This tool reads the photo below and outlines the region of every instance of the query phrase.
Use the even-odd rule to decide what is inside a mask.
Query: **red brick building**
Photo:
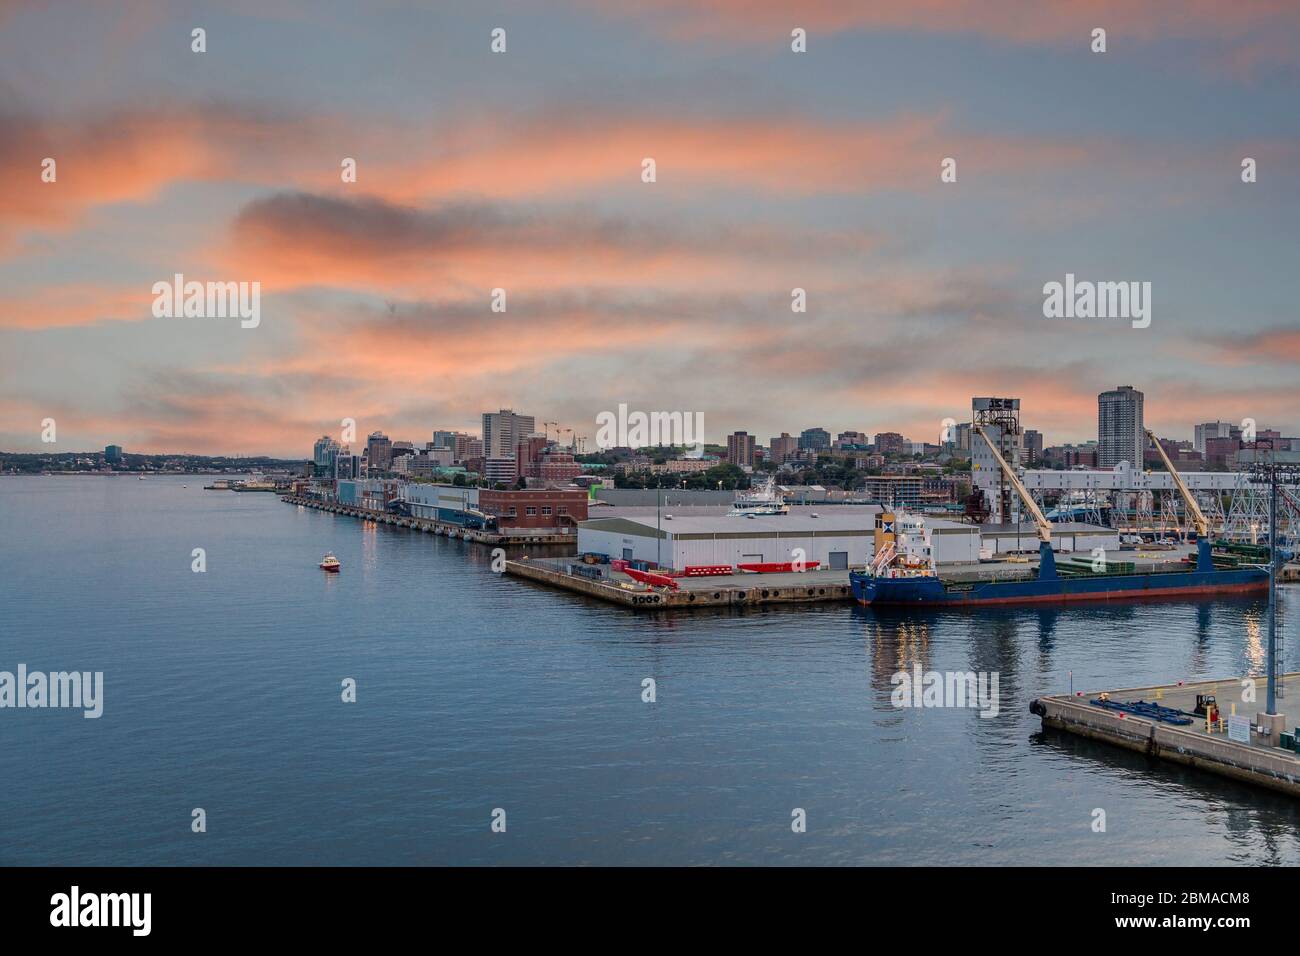
[[[551,529],[574,528],[578,522],[588,520],[588,492],[584,489],[553,489],[497,490],[481,489],[478,496],[480,511],[496,516],[498,528]]]

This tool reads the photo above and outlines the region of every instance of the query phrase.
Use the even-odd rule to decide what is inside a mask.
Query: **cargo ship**
[[[1003,574],[982,572],[984,566],[976,566],[974,573],[940,572],[921,550],[912,547],[907,533],[895,533],[895,515],[883,515],[877,531],[877,555],[865,571],[850,572],[852,598],[863,605],[927,605],[960,606],[1133,600],[1148,598],[1267,593],[1270,572],[1266,566],[1246,563],[1238,553],[1214,553],[1208,524],[1192,494],[1156,442],[1197,530],[1196,559],[1139,569],[1135,563],[1070,558],[1059,565],[1051,543],[1052,526],[991,441],[993,455],[1033,517],[1039,536],[1038,568],[1026,567]],[[977,425],[971,432],[987,439]]]
[[[861,604],[916,604],[966,606],[992,604],[1064,603],[1083,601],[1111,601],[1150,598],[1267,593],[1269,569],[1258,566],[1216,567],[1209,539],[1201,539],[1194,565],[1181,569],[1140,571],[1123,566],[1096,571],[1067,561],[1061,574],[1049,542],[1041,542],[1039,567],[1016,579],[963,580],[959,577],[946,578],[931,568],[911,568],[891,563],[862,572],[849,573],[853,598]]]

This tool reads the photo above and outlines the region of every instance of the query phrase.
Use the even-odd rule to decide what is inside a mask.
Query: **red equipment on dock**
[[[730,565],[713,565],[711,566],[687,566],[681,576],[690,577],[717,576],[734,574],[734,568]]]
[[[622,570],[630,577],[639,582],[654,586],[665,587],[675,590],[680,589],[677,581],[667,575],[638,570],[631,567],[627,567]]]
[[[738,570],[754,573],[786,573],[800,571],[814,570],[819,567],[820,561],[808,561],[797,567],[800,562],[781,562],[747,563],[736,565]]]

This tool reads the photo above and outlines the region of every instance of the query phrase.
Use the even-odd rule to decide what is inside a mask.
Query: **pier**
[[[812,570],[801,572],[762,574],[738,573],[730,575],[676,578],[678,589],[651,587],[605,565],[581,565],[574,559],[552,558],[507,560],[505,573],[541,584],[562,589],[637,610],[654,610],[703,607],[735,607],[814,603],[852,600],[845,570]],[[591,577],[570,570],[574,566],[599,572],[601,577]]]
[[[284,495],[280,501],[330,513],[343,515],[494,547],[565,546],[576,549],[576,534],[560,532],[546,533],[519,530],[507,532],[494,532],[468,528],[453,523],[384,512],[300,496]]]
[[[1092,704],[1103,695],[1097,691],[1037,698],[1030,705],[1030,711],[1041,718],[1043,726],[1120,746],[1156,758],[1198,768],[1227,777],[1300,797],[1300,754],[1277,744],[1293,736],[1276,719],[1273,733],[1261,732],[1254,725],[1266,706],[1268,679],[1254,676],[1256,702],[1242,702],[1243,679],[1232,678],[1202,682],[1123,689],[1105,692],[1110,708]],[[1245,740],[1233,739],[1217,726],[1208,731],[1205,716],[1192,714],[1198,694],[1214,694],[1226,726],[1235,704],[1236,716],[1248,720],[1252,726]],[[1123,706],[1140,702],[1170,708],[1192,718],[1189,724],[1177,725],[1127,710]],[[1288,697],[1300,695],[1300,673],[1283,674],[1278,708],[1285,711]]]

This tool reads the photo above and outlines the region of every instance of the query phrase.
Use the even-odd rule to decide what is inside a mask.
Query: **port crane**
[[[1210,533],[1209,524],[1194,496],[1176,469],[1152,430],[1144,429],[1146,437],[1150,440],[1170,475],[1185,504],[1188,515],[1196,527],[1198,539],[1207,539]]]
[[[1002,455],[980,425],[973,425],[971,431],[984,439],[997,463],[1019,496],[1035,523],[1040,541],[1050,546],[1052,526],[1032,497],[1015,471]]]
[[[1168,471],[1185,504],[1187,512],[1196,527],[1198,551],[1197,558],[1197,571],[1214,571],[1212,555],[1209,524],[1194,496],[1176,469],[1152,430],[1144,429],[1146,436],[1154,445],[1156,450]]]

